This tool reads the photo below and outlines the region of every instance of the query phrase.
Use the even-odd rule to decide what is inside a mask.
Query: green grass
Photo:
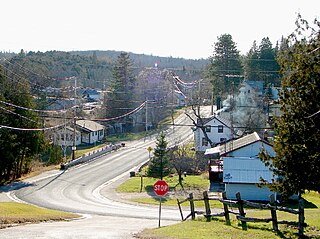
[[[65,220],[77,218],[80,216],[75,214],[60,211],[41,208],[34,206],[26,204],[11,202],[2,202],[0,205],[0,228],[5,227],[12,224],[16,224],[29,222],[34,223],[46,221],[52,221]]]
[[[236,221],[232,221],[232,225],[230,226],[225,225],[221,220],[215,220],[210,222],[198,221],[187,221],[170,226],[154,229],[148,229],[139,234],[138,238],[149,239],[155,238],[156,239],[173,238],[180,239],[206,239],[210,238],[219,239],[263,239],[272,239],[279,238],[276,234],[269,230],[265,230],[255,229],[251,228],[246,231],[243,231]]]
[[[162,239],[166,238],[175,239],[195,239],[214,238],[216,239],[235,238],[239,239],[244,238],[256,239],[265,238],[298,238],[297,233],[297,229],[298,228],[284,225],[279,225],[280,232],[278,233],[272,232],[272,223],[247,223],[248,227],[248,231],[243,231],[239,222],[234,215],[231,215],[231,226],[226,225],[223,218],[215,218],[210,222],[206,222],[204,218],[200,217],[194,221],[190,220],[170,226],[154,229],[148,229],[139,234],[137,238],[148,239]],[[320,194],[315,192],[309,192],[304,195],[304,199],[306,200],[305,217],[305,221],[309,226],[305,230],[306,238],[320,238]],[[247,217],[266,218],[270,217],[270,210],[251,210],[245,209]],[[278,220],[294,221],[298,221],[298,216],[284,212],[277,211]]]
[[[194,189],[207,190],[209,186],[209,181],[205,177],[205,175],[194,176],[188,175],[189,176],[183,178],[183,185],[185,190],[190,190]],[[117,188],[117,192],[132,193],[140,192],[141,178],[137,176],[138,177],[133,177],[128,180],[122,184]],[[155,178],[145,177],[143,177],[143,192],[152,192],[154,183],[158,181],[160,179]],[[169,191],[181,189],[181,187],[178,183],[178,176],[169,176],[162,179],[166,181],[169,186]]]
[[[141,197],[132,197],[128,200],[140,203],[149,204],[159,204],[160,198],[153,194],[153,186],[155,182],[159,180],[159,179],[147,177],[143,177],[143,182],[142,193],[148,193],[150,197],[145,197],[145,194],[141,194]],[[189,175],[186,177],[184,177],[183,184],[185,190],[190,192],[195,191],[201,193],[204,191],[208,190],[209,182],[207,178],[203,175],[193,176]],[[187,196],[171,196],[170,192],[181,192],[182,190],[181,186],[178,183],[178,176],[171,176],[163,178],[169,184],[169,194],[162,198],[163,204],[167,206],[177,206],[177,199],[182,200],[186,199]],[[141,177],[132,177],[117,188],[116,191],[120,193],[140,193],[141,185]],[[223,208],[222,207],[221,203],[215,201],[211,201],[212,205],[219,208]],[[203,201],[194,202],[196,207],[204,207]],[[188,206],[188,203],[185,203],[184,206]]]
[[[231,215],[231,227],[225,224],[224,218],[215,218],[210,222],[206,222],[203,216],[194,221],[189,220],[175,225],[154,229],[145,230],[139,234],[139,238],[148,239],[158,239],[171,238],[181,239],[224,238],[248,238],[252,239],[269,238],[298,238],[297,233],[297,228],[285,225],[279,225],[280,233],[275,233],[272,229],[272,223],[248,223],[248,231],[243,231],[239,222],[234,215]],[[305,203],[305,222],[309,225],[305,230],[305,234],[311,238],[320,238],[320,194],[313,192],[309,192],[304,195]],[[153,195],[153,185],[158,179],[143,177],[143,193],[141,197],[132,197],[130,200],[141,203],[154,204],[159,204],[159,197]],[[185,189],[191,192],[193,191],[202,192],[208,189],[209,184],[208,180],[204,175],[198,176],[188,176],[184,179],[183,184]],[[133,177],[120,186],[117,191],[123,193],[135,193],[136,196],[140,191],[140,177]],[[245,207],[246,217],[265,218],[271,218],[270,210],[256,210]],[[178,191],[182,189],[178,183],[178,176],[164,178],[170,188],[169,192]],[[278,220],[294,221],[298,221],[298,216],[284,212],[277,211]],[[177,206],[177,197],[169,194],[162,199],[163,205],[172,206]],[[223,204],[217,201],[210,201],[211,208],[222,208]],[[204,203],[197,201],[194,205],[201,210],[204,210]],[[292,203],[285,206],[297,208],[296,203]],[[189,203],[187,202],[181,205],[189,207]],[[181,200],[186,198],[186,196],[178,198]],[[234,211],[237,212],[237,208],[233,208]],[[147,198],[145,193],[150,194]]]

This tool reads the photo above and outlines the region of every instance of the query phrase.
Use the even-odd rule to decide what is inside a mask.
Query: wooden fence
[[[207,219],[207,221],[211,221],[211,217],[224,217],[227,225],[230,225],[230,214],[234,214],[239,221],[241,221],[242,229],[247,231],[247,222],[272,222],[273,230],[275,231],[279,231],[278,226],[280,224],[284,224],[296,226],[298,227],[298,235],[302,238],[304,234],[304,228],[306,225],[304,221],[304,206],[303,199],[298,200],[298,210],[293,209],[276,205],[273,193],[270,197],[270,202],[266,204],[253,202],[241,199],[241,196],[239,192],[236,195],[237,200],[227,200],[225,191],[222,194],[222,198],[210,198],[206,190],[203,194],[203,198],[194,198],[193,193],[190,193],[188,198],[184,200],[180,201],[177,199],[179,209],[182,220],[184,221],[191,217],[193,221],[196,217],[196,215],[204,215]],[[254,218],[246,217],[244,206],[252,208],[263,209],[270,209],[271,218]],[[279,221],[277,218],[277,211],[281,211],[289,213],[298,215],[298,222],[288,221]],[[214,214],[211,213],[210,201],[214,200],[219,201],[223,204],[223,212]],[[186,202],[190,202],[190,214],[185,217],[183,215],[181,204]],[[204,201],[205,211],[196,211],[194,203],[196,201]],[[239,212],[230,211],[229,206],[233,206],[237,208]]]

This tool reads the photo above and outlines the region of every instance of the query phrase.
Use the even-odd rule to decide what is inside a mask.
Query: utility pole
[[[211,96],[211,115],[213,115],[214,109],[214,93],[212,89]]]
[[[148,100],[146,97],[145,106],[145,130],[147,134],[148,128]]]
[[[72,155],[72,160],[75,160],[76,146],[76,111],[77,107],[76,105],[77,91],[77,78],[75,78],[74,96],[74,109],[73,126],[73,138]]]
[[[73,124],[73,139],[72,154],[72,161],[75,160],[76,146],[76,118],[74,115]]]

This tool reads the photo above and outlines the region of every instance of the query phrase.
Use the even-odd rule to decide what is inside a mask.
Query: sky
[[[222,0],[157,0],[60,0],[7,0],[1,2],[0,25],[0,51],[12,52],[29,51],[42,51],[59,50],[64,51],[87,50],[114,50],[159,56],[168,56],[192,59],[207,58],[213,54],[214,44],[219,36],[226,33],[231,35],[241,54],[245,54],[251,49],[254,40],[259,44],[264,37],[269,37],[274,46],[282,36],[287,36],[294,31],[298,12],[310,23],[316,18],[320,19],[320,0]]]

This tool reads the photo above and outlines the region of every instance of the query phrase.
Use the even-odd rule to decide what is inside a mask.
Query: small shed
[[[261,183],[261,178],[262,178],[270,183],[273,177],[272,173],[264,164],[258,157],[251,158],[249,157],[223,157],[224,169],[223,176],[225,185],[225,189],[228,199],[236,199],[236,193],[239,192],[241,193],[241,198],[248,200],[255,200],[260,201],[269,200],[270,195],[273,193],[266,187],[261,187],[257,186]]]
[[[225,185],[225,190],[228,198],[235,199],[236,192],[240,192],[243,199],[250,200],[269,200],[269,196],[273,193],[266,187],[259,187],[261,177],[268,182],[271,182],[273,175],[269,168],[265,166],[258,156],[262,148],[274,157],[275,153],[270,143],[264,140],[258,133],[254,132],[254,133],[247,135],[235,140],[230,141],[225,144],[206,150],[206,155],[215,155],[219,160],[223,161],[223,181]]]

